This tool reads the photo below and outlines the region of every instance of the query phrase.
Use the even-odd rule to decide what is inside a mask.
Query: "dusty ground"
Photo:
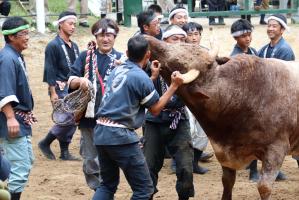
[[[47,87],[42,81],[44,54],[45,45],[56,35],[52,33],[42,36],[32,33],[30,48],[24,52],[25,58],[29,71],[31,88],[32,88],[35,101],[35,112],[39,120],[38,124],[34,125],[33,130],[33,144],[36,160],[31,173],[28,185],[23,194],[22,200],[86,200],[91,199],[93,192],[86,186],[84,177],[82,171],[82,162],[50,161],[44,158],[39,151],[37,147],[38,141],[45,136],[52,124],[50,116],[51,108],[47,94]],[[196,194],[194,199],[215,200],[221,198],[222,190],[220,166],[214,157],[211,161],[212,162],[201,164],[211,170],[205,175],[194,175],[194,182]],[[282,168],[287,175],[289,179],[283,182],[276,182],[274,186],[273,199],[278,200],[295,200],[299,199],[299,170],[294,160],[287,156]],[[155,199],[166,200],[171,200],[176,199],[175,182],[176,178],[174,174],[170,174],[169,165],[169,160],[166,160],[165,166],[160,173],[160,180],[158,186],[160,191],[155,197]],[[233,199],[260,199],[256,188],[256,184],[248,181],[248,172],[244,170],[237,172],[237,180],[234,188]],[[234,41],[230,35],[230,25],[234,19],[226,19],[227,25],[222,27],[216,27],[215,32],[220,42],[220,55],[229,55],[233,47]],[[268,42],[266,31],[266,27],[258,25],[258,18],[254,18],[253,24],[256,25],[254,30],[252,46],[258,49],[264,44]],[[131,28],[126,28],[122,27],[115,46],[119,51],[125,51],[128,38],[137,30],[136,25]],[[291,25],[291,33],[285,34],[286,39],[294,49],[296,57],[299,57],[299,41],[298,37],[299,27],[295,25]],[[130,200],[131,190],[122,175],[120,184],[116,196],[115,200]],[[85,49],[87,42],[93,38],[90,34],[89,30],[80,29],[73,38],[79,45],[81,50]],[[207,19],[202,18],[194,20],[204,25],[202,45],[208,46],[208,30]],[[79,143],[80,133],[77,132],[71,145],[71,152],[79,157]],[[52,148],[57,157],[59,156],[59,150],[58,143],[55,141]],[[208,150],[212,150],[209,145]],[[0,45],[3,46],[3,40]]]

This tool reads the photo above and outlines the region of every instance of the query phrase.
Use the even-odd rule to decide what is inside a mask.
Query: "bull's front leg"
[[[232,200],[232,190],[235,183],[236,175],[236,170],[235,170],[225,167],[222,166],[223,173],[222,178],[223,189],[222,200]]]
[[[284,160],[287,150],[282,145],[277,147],[275,148],[277,149],[269,149],[262,161],[262,166],[260,179],[257,184],[258,190],[260,194],[261,200],[270,200],[271,198],[271,194],[273,186],[274,183],[280,168]]]

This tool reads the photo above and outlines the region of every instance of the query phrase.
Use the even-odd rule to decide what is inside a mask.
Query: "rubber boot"
[[[123,18],[122,13],[117,13],[117,24],[119,25],[123,25],[124,23],[123,22]]]
[[[67,142],[63,142],[59,141],[61,152],[60,158],[61,160],[74,161],[80,161],[81,159],[74,156],[70,154],[69,149],[69,144],[71,144]]]
[[[254,160],[250,163],[249,168],[250,172],[249,173],[249,180],[254,181],[252,182],[257,182],[259,179],[259,174],[257,168],[257,160]]]
[[[21,194],[21,192],[17,193],[11,193],[11,200],[20,200]]]
[[[56,136],[52,134],[51,133],[50,131],[45,138],[38,143],[38,146],[42,153],[45,157],[51,160],[55,160],[56,159],[55,156],[51,150],[50,146],[52,142],[56,139]]]
[[[199,149],[194,149],[193,167],[193,173],[200,174],[204,174],[208,172],[209,170],[207,168],[201,167],[198,163],[201,157],[201,155],[203,151],[197,150]]]

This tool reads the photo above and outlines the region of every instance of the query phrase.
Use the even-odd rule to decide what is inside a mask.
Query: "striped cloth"
[[[27,112],[20,110],[15,110],[15,114],[22,118],[25,124],[30,126],[37,122],[37,118],[34,115],[32,111]]]

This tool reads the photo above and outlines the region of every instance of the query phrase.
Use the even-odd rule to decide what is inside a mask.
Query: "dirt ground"
[[[33,146],[36,158],[30,177],[29,183],[22,196],[22,200],[87,200],[92,198],[93,192],[87,186],[82,171],[82,161],[75,162],[58,160],[54,161],[50,161],[43,157],[37,147],[38,141],[45,136],[52,124],[50,116],[51,112],[51,108],[47,92],[47,88],[46,84],[42,83],[44,56],[44,50],[46,45],[55,35],[55,33],[49,33],[43,36],[32,32],[30,46],[28,50],[24,51],[25,58],[29,72],[31,89],[32,88],[35,101],[35,113],[40,121],[33,128]],[[211,200],[220,199],[222,194],[221,173],[221,168],[214,156],[211,161],[207,163],[202,163],[201,165],[211,170],[205,175],[194,175],[194,184],[196,193],[194,199]],[[283,165],[282,169],[288,177],[288,181],[276,182],[274,185],[273,195],[272,199],[279,200],[299,200],[299,170],[294,160],[288,155]],[[158,187],[160,191],[156,194],[155,199],[160,200],[170,200],[177,199],[175,188],[175,183],[176,179],[175,175],[170,173],[170,161],[166,159],[165,164],[160,174]],[[233,194],[233,199],[260,199],[256,188],[256,184],[248,180],[248,173],[245,169],[238,172]],[[220,44],[220,55],[225,56],[229,55],[234,45],[234,41],[230,34],[230,26],[235,19],[225,19],[227,25],[213,28]],[[252,47],[259,49],[268,42],[266,31],[266,27],[258,24],[258,16],[252,20],[255,27],[253,35]],[[127,41],[137,29],[136,24],[131,28],[121,27],[119,35],[116,40],[115,49],[125,52]],[[299,57],[298,35],[299,29],[299,25],[291,25],[291,32],[284,35],[285,39],[290,43],[294,50],[297,57]],[[78,43],[81,50],[85,49],[88,41],[93,38],[87,29],[79,29],[72,39]],[[120,184],[116,194],[116,200],[129,200],[132,192],[123,175]],[[204,28],[202,44],[208,47],[208,26],[206,17],[198,19],[191,19],[202,24]],[[71,152],[79,157],[79,149],[80,133],[78,130],[71,145]],[[52,148],[56,156],[59,157],[59,149],[57,141],[52,144]],[[208,145],[208,152],[213,150]],[[3,39],[0,44],[3,46]]]

